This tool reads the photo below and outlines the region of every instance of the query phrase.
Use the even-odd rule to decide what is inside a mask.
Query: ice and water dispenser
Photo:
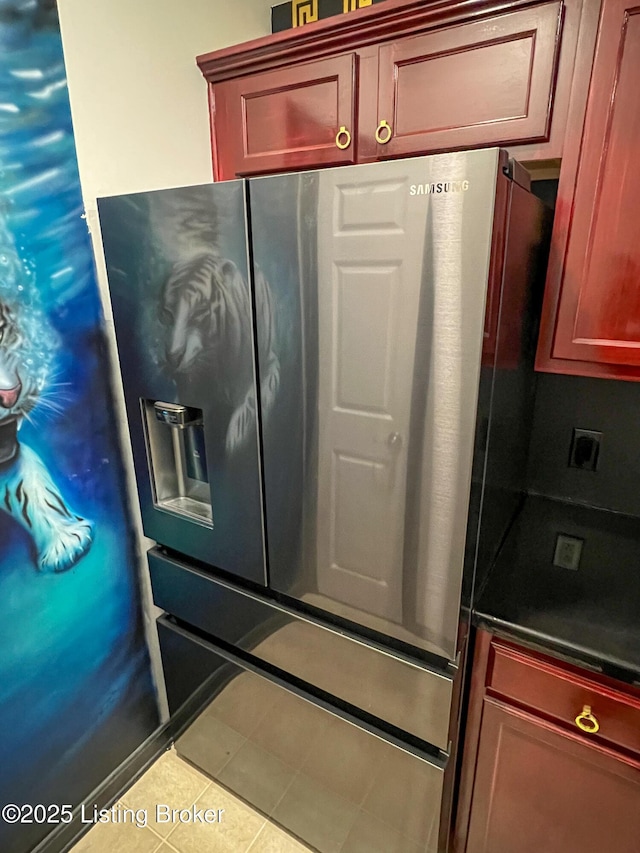
[[[152,482],[155,505],[159,508],[212,527],[213,523],[209,478],[208,474],[202,410],[178,404],[158,401],[142,400],[143,419],[146,427],[147,446],[150,474]]]

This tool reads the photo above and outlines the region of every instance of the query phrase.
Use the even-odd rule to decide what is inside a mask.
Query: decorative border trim
[[[281,32],[288,29],[302,26],[325,18],[347,13],[379,3],[385,0],[289,0],[289,2],[281,3],[272,7],[271,14],[272,33]]]

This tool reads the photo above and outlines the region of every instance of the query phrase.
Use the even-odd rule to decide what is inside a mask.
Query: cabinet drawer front
[[[383,45],[380,50],[378,121],[387,121],[393,129],[389,143],[378,145],[378,156],[385,157],[449,149],[546,140],[549,134],[558,50],[559,25],[562,19],[562,3],[553,2],[483,21],[463,24]],[[361,128],[361,134],[373,134],[374,128]]]
[[[356,131],[354,117],[356,56],[352,53],[314,62],[223,82],[212,86],[212,107],[214,119],[214,154],[217,179],[226,180],[238,176],[356,162]]]
[[[250,653],[255,657],[315,686],[360,709],[444,750],[448,748],[453,681],[450,675],[427,669],[385,652],[261,598],[151,550],[148,554],[154,602],[172,615],[215,637]]]
[[[561,722],[577,733],[582,734],[575,721],[585,706],[589,706],[600,727],[597,734],[584,734],[585,739],[597,739],[640,753],[640,695],[636,698],[581,677],[574,672],[540,659],[522,655],[510,647],[493,643],[490,663],[488,688],[489,694],[496,694],[515,701],[532,710]]]

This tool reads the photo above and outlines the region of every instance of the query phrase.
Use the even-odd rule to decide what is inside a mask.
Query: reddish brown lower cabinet
[[[536,368],[546,371],[640,380],[640,159],[638,155],[640,135],[640,5],[629,0],[603,0],[596,50],[584,122],[579,113],[571,126],[561,173],[557,209]]]
[[[640,691],[605,678],[589,675],[577,668],[479,632],[476,648],[454,844],[456,853],[637,853],[640,842]]]
[[[637,853],[640,836],[640,762],[585,743],[584,736],[572,735],[531,715],[489,699],[485,699],[473,803],[466,852],[471,853],[603,853]]]

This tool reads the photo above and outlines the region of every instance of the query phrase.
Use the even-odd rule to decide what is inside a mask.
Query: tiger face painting
[[[53,340],[49,330],[41,326],[37,328],[38,312],[29,313],[18,305],[0,299],[0,507],[25,529],[32,539],[36,566],[42,572],[63,572],[73,567],[90,548],[93,536],[93,524],[75,513],[69,507],[41,459],[31,448],[19,442],[18,431],[22,422],[36,406],[46,386],[52,360]]]
[[[167,330],[164,352],[165,369],[175,382],[179,392],[186,390],[191,383],[198,385],[205,379],[216,398],[216,412],[226,411],[224,443],[227,455],[232,455],[245,441],[256,423],[256,406],[253,363],[241,355],[252,350],[251,306],[248,288],[235,263],[212,252],[203,252],[175,264],[163,287],[161,298],[161,319]],[[260,391],[263,415],[267,415],[272,406],[279,386],[280,364],[275,349],[274,317],[269,286],[261,272],[257,271],[255,278],[257,321],[264,333],[259,336],[261,347],[258,354],[263,379]]]

